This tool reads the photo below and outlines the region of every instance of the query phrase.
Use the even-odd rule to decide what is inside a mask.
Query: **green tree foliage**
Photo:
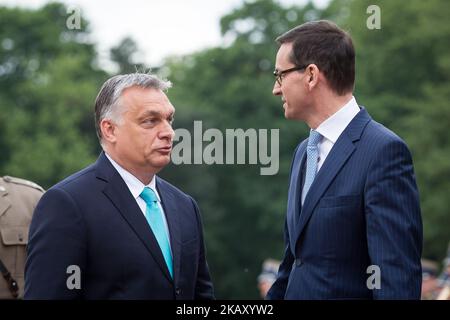
[[[1,148],[0,171],[4,174],[15,175],[32,179],[47,187],[93,161],[98,151],[93,124],[92,105],[99,87],[107,74],[96,67],[96,54],[94,45],[88,42],[87,21],[82,21],[83,30],[68,30],[66,26],[67,11],[64,5],[54,3],[37,10],[30,10],[14,8],[0,8],[0,144]]]
[[[119,74],[132,73],[137,71],[141,72],[145,72],[146,68],[144,64],[136,61],[139,50],[137,45],[135,41],[130,37],[125,37],[117,46],[113,47],[110,51],[110,56],[111,60],[117,64],[119,70],[118,71]]]

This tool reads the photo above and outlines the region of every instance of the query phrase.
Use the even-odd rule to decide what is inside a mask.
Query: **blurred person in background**
[[[264,299],[266,296],[268,291],[275,281],[276,279],[278,270],[280,263],[279,261],[272,259],[266,259],[263,263],[262,267],[262,271],[259,275],[257,279],[258,287],[260,293],[260,297]]]
[[[436,298],[438,291],[438,278],[437,280],[438,272],[438,265],[436,262],[424,259],[422,259],[422,283],[421,300],[433,300]]]
[[[443,262],[443,270],[441,274],[438,279],[438,287],[440,291],[437,296],[435,300],[450,300],[450,245],[449,243],[449,248],[447,252],[447,255]]]

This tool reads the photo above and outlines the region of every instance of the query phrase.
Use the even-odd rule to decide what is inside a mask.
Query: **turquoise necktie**
[[[140,196],[147,204],[146,209],[146,218],[156,238],[161,250],[170,274],[173,279],[173,267],[172,258],[168,235],[165,226],[162,215],[163,214],[158,205],[158,201],[156,195],[152,189],[145,187]]]
[[[314,180],[317,173],[318,163],[318,144],[323,136],[315,130],[311,130],[307,146],[307,159],[306,164],[307,164],[304,184],[302,192],[302,196],[301,201],[303,206],[304,201],[309,190]]]

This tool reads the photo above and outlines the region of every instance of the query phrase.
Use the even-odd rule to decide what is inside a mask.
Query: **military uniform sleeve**
[[[0,178],[0,257],[3,267],[3,272],[11,274],[7,282],[5,278],[0,276],[0,299],[23,298],[24,284],[24,268],[26,257],[26,247],[28,239],[28,233],[33,211],[43,193],[43,189],[38,185],[30,181],[14,177],[6,176]]]

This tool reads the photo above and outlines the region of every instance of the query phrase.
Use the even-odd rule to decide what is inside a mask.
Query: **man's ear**
[[[100,123],[100,128],[102,135],[103,140],[107,141],[112,143],[116,141],[115,132],[116,127],[114,123],[109,119],[103,119]]]
[[[318,68],[315,64],[310,64],[306,70],[307,74],[308,82],[308,86],[311,91],[317,84],[318,83],[320,70]]]

